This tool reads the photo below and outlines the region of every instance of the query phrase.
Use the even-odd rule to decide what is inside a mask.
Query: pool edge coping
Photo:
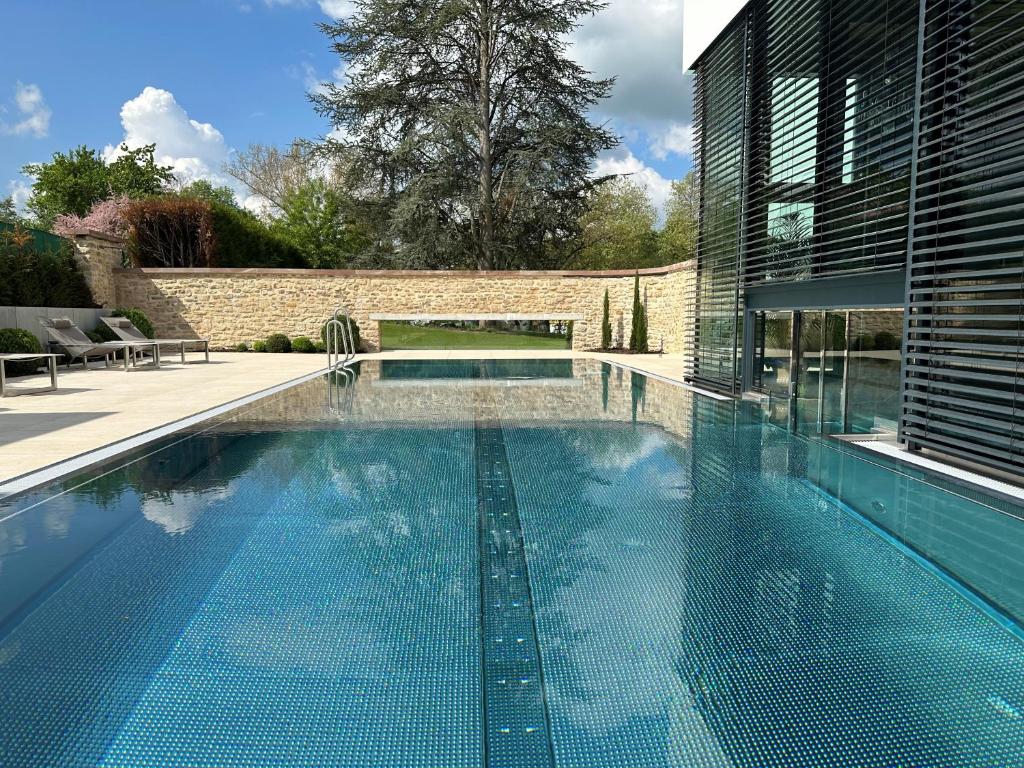
[[[195,425],[324,375],[329,371],[325,367],[303,375],[234,399],[213,407],[89,450],[13,477],[0,482],[0,504],[13,497],[59,480],[64,477],[114,459]]]

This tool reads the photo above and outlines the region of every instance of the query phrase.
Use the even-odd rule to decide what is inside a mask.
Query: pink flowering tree
[[[75,231],[84,229],[124,238],[128,236],[128,225],[125,213],[127,206],[132,202],[127,196],[120,196],[101,201],[95,204],[86,216],[82,217],[72,214],[58,215],[54,221],[53,232],[58,235],[67,235]]]

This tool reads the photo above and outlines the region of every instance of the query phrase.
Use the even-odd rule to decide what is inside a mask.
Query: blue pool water
[[[1,766],[242,766],[725,767],[1019,767],[1024,761],[1024,525],[1014,508],[774,427],[745,405],[716,402],[663,383],[588,361],[568,365],[363,364],[356,379],[312,381],[145,451],[0,504],[0,762]]]

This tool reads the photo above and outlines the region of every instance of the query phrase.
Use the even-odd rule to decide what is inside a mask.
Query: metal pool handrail
[[[338,307],[335,312],[333,318],[326,323],[325,344],[328,357],[328,368],[333,371],[348,365],[354,358],[356,353],[351,324],[350,314],[344,308]]]

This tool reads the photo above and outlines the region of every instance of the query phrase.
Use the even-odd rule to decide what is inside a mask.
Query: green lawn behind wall
[[[487,330],[462,330],[429,326],[414,326],[406,323],[392,322],[381,322],[381,346],[383,350],[412,349],[470,350],[487,349],[503,350],[516,349],[565,350],[569,347],[564,336],[530,333],[521,333]]]

